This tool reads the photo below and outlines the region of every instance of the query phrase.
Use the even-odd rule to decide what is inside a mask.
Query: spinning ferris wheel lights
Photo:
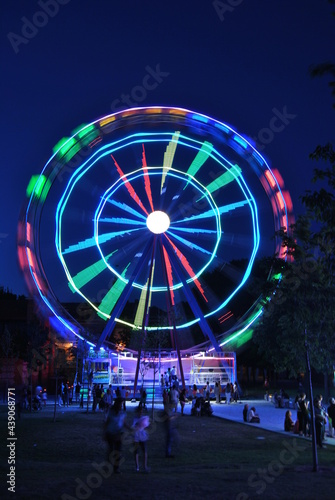
[[[274,254],[280,250],[280,241],[271,239],[279,227],[289,227],[292,205],[280,176],[275,174],[251,143],[226,124],[192,111],[178,108],[151,107],[133,109],[109,115],[73,131],[73,135],[60,141],[29,194],[19,256],[26,255],[26,263],[21,266],[29,273],[35,288],[52,314],[60,318],[64,315],[64,326],[86,338],[90,325],[67,317],[62,304],[77,301],[89,309],[97,322],[102,317],[108,325],[107,339],[116,323],[135,329],[154,330],[171,330],[166,295],[170,295],[172,307],[177,309],[175,328],[181,333],[196,324],[202,326],[209,317],[216,336],[229,335],[233,322],[239,333],[258,311],[258,300],[252,296],[242,315],[240,295],[249,293],[244,286],[254,270],[256,256]],[[221,321],[228,309],[233,313],[226,321]],[[158,215],[160,211],[165,219],[165,226]],[[243,316],[243,325],[236,320]],[[158,248],[155,255],[154,240]],[[155,226],[150,223],[157,217]]]

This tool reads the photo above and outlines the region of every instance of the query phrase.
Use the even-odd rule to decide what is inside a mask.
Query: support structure
[[[167,270],[163,252],[162,236],[161,235],[159,241],[160,245],[161,257],[164,276],[165,281],[167,288],[167,301],[168,315],[170,326],[172,326],[172,333],[174,342],[174,346],[176,350],[177,354],[180,373],[182,383],[182,387],[185,388],[185,381],[184,374],[179,346],[177,335],[175,320],[175,314],[174,314],[170,288],[169,286]]]
[[[132,274],[128,282],[120,296],[117,304],[112,312],[111,316],[106,325],[100,337],[96,347],[97,351],[101,347],[103,343],[106,339],[112,332],[115,326],[116,319],[120,314],[124,308],[132,290],[132,286],[138,276],[143,268],[146,262],[147,257],[148,257],[153,244],[153,238],[150,238],[141,257]]]
[[[170,258],[172,266],[178,278],[183,284],[183,290],[190,306],[195,316],[195,317],[199,317],[199,321],[200,327],[203,332],[208,338],[212,344],[217,353],[221,353],[222,351],[214,335],[193,294],[185,278],[180,270],[177,262],[176,261],[176,257],[168,245],[165,248]]]
[[[135,395],[137,386],[140,363],[143,343],[145,339],[146,335],[146,329],[148,324],[149,312],[150,284],[152,280],[153,269],[154,265],[156,249],[156,236],[154,236],[153,243],[152,253],[150,265],[148,285],[146,294],[145,303],[144,314],[142,324],[142,334],[139,348],[138,353],[135,376],[134,385],[134,397]]]

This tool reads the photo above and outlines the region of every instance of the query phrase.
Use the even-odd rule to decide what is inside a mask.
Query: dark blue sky
[[[131,1],[127,0],[82,0],[18,1],[3,0],[2,5],[1,36],[1,128],[0,247],[1,265],[0,284],[16,293],[25,293],[25,285],[17,263],[16,250],[16,235],[19,213],[25,198],[26,187],[32,175],[40,173],[55,144],[79,125],[109,113],[123,100],[139,105],[167,105],[184,107],[204,113],[229,124],[242,134],[256,138],[262,152],[281,173],[292,198],[296,213],[301,210],[299,196],[309,187],[314,164],[307,158],[317,145],[334,140],[334,112],[327,78],[311,79],[308,70],[311,64],[334,60],[335,21],[331,15],[332,7],[326,0],[230,0],[219,2],[192,0]]]

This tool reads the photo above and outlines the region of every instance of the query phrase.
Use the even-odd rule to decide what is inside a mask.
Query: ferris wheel
[[[44,304],[49,316],[58,328],[87,340],[91,345],[100,346],[112,338],[114,329],[122,326],[139,332],[166,331],[185,339],[185,344],[194,342],[188,333],[193,329],[200,331],[215,349],[219,349],[221,340],[253,322],[261,312],[259,298],[250,293],[248,286],[258,257],[284,252],[274,235],[277,229],[290,226],[292,215],[290,198],[278,173],[271,170],[265,159],[248,140],[227,125],[207,116],[186,109],[166,107],[143,107],[118,112],[79,127],[55,146],[54,153],[40,174],[33,180],[19,234],[19,254],[21,265],[29,276],[30,288]]]

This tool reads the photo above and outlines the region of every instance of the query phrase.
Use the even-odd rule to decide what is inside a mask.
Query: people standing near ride
[[[181,407],[181,415],[184,415],[184,409],[186,402],[186,388],[182,388],[182,389],[179,396],[179,400]]]
[[[330,398],[329,401],[329,405],[327,409],[328,416],[329,420],[329,437],[334,438],[335,436],[335,400],[334,398]]]
[[[108,413],[109,409],[112,405],[113,400],[111,392],[112,391],[108,388],[104,397],[104,409],[105,413]]]
[[[103,387],[103,384],[101,384],[100,389],[100,395],[99,410],[104,410],[105,406],[106,398],[106,394]]]
[[[205,399],[208,401],[210,401],[210,385],[209,381],[206,382],[205,391]]]
[[[177,412],[177,407],[178,403],[179,393],[174,383],[172,387],[170,390],[170,397],[171,409],[174,409],[175,412]]]
[[[96,411],[97,403],[97,384],[94,384],[93,387],[92,392],[93,398],[92,407],[92,411],[94,412]]]
[[[238,386],[236,381],[235,381],[232,387],[233,398],[234,402],[236,402],[237,403],[239,396]]]
[[[170,382],[169,377],[169,373],[167,372],[164,373],[165,379],[165,386],[168,387],[169,387]]]
[[[299,435],[303,435],[306,436],[307,432],[307,427],[309,419],[308,405],[308,401],[306,399],[306,394],[304,393],[299,394],[296,399],[297,409],[297,416],[299,423]]]
[[[165,458],[174,458],[174,455],[170,452],[172,452],[172,448],[175,443],[178,439],[178,435],[176,425],[176,416],[172,415],[170,410],[166,410],[168,411],[164,411],[164,420],[166,436],[165,443]]]
[[[167,376],[168,382],[169,387],[171,387],[172,377],[171,372],[171,368],[169,367],[167,372]]]
[[[78,403],[80,396],[81,385],[80,382],[77,381],[75,388],[75,397],[76,403]]]
[[[147,393],[144,387],[142,386],[140,391],[140,395],[139,408],[142,409],[147,409],[146,403],[147,397]]]
[[[109,410],[106,417],[105,426],[105,436],[109,449],[109,460],[112,464],[114,473],[120,473],[120,465],[125,461],[121,454],[122,450],[122,438],[125,428],[129,428],[125,421],[126,413],[122,409],[122,399],[117,398],[114,403],[114,404]]]
[[[121,389],[120,394],[121,392],[121,397],[123,404],[123,410],[126,411],[126,390],[124,386],[122,386]]]
[[[99,384],[95,384],[95,391],[94,389],[95,395],[95,405],[94,412],[96,408],[100,409],[101,393],[101,386],[100,388]]]
[[[40,398],[42,397],[42,393],[43,391],[42,387],[38,385],[35,390],[35,396],[38,396]]]
[[[162,395],[163,401],[164,410],[167,411],[168,411],[169,405],[169,394],[166,388],[164,388],[163,391]]]
[[[318,397],[317,396],[314,400],[315,425],[316,440],[317,444],[320,448],[324,448],[323,442],[324,436],[324,432],[326,420],[326,416],[324,411],[322,408],[321,404],[322,400]]]
[[[231,396],[231,385],[229,381],[228,382],[226,385],[225,389],[226,399],[226,403],[229,404],[230,404]]]
[[[192,406],[193,412],[191,412],[197,416],[197,417],[201,417],[201,411],[203,398],[201,397],[199,397],[194,400],[193,399]]]
[[[42,394],[42,400],[44,404],[44,406],[46,406],[47,398],[47,392],[45,388]]]
[[[69,399],[69,404],[72,405],[73,397],[73,386],[69,385],[68,397]]]
[[[132,428],[134,432],[134,447],[135,465],[137,473],[140,469],[139,464],[139,452],[141,448],[144,456],[144,471],[149,473],[150,469],[148,468],[147,461],[148,456],[147,451],[147,445],[148,435],[146,429],[149,425],[149,416],[143,416],[143,407],[139,405],[133,424]]]
[[[216,403],[219,404],[220,404],[220,387],[218,382],[216,382],[214,388],[214,394],[216,399]]]
[[[69,404],[69,388],[67,383],[65,383],[63,389],[63,403],[65,407],[65,404],[68,408]]]

